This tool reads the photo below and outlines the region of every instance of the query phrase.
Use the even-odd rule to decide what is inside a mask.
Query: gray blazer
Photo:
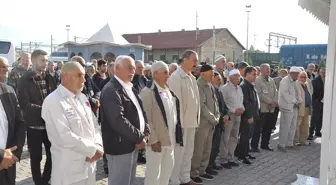
[[[200,126],[198,127],[212,127],[217,125],[220,115],[219,108],[217,104],[216,96],[214,87],[208,83],[201,77],[200,77],[197,82],[198,88],[199,89],[200,103],[201,110],[200,117]]]

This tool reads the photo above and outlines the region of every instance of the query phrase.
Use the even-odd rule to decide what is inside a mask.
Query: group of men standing
[[[0,183],[6,185],[15,185],[15,164],[20,158],[25,139],[25,130],[27,130],[27,138],[31,161],[32,176],[36,185],[90,185],[95,184],[96,161],[104,156],[104,168],[108,178],[108,185],[132,185],[135,181],[138,152],[145,150],[146,162],[145,185],[167,185],[168,183],[186,185],[203,184],[203,180],[213,180],[220,170],[236,167],[243,163],[249,165],[255,158],[250,152],[260,152],[260,148],[269,151],[273,151],[269,144],[272,131],[275,127],[279,111],[281,111],[280,128],[280,140],[278,149],[284,152],[298,145],[307,145],[307,139],[312,139],[312,135],[308,135],[310,109],[314,106],[312,120],[318,120],[311,124],[311,133],[320,136],[321,109],[315,109],[315,105],[322,108],[323,96],[318,88],[323,88],[325,70],[321,69],[319,77],[311,82],[307,80],[308,74],[297,67],[290,68],[289,72],[281,69],[279,77],[272,79],[270,75],[270,67],[267,63],[260,66],[260,71],[244,62],[240,62],[235,66],[222,55],[216,57],[215,66],[205,64],[198,66],[198,54],[190,49],[184,52],[178,64],[168,65],[161,61],[153,62],[148,75],[144,75],[144,63],[127,56],[118,56],[114,63],[108,64],[103,59],[97,62],[98,71],[94,74],[90,75],[85,72],[85,59],[76,55],[58,71],[59,79],[47,72],[48,56],[45,51],[36,50],[31,54],[32,68],[30,69],[22,62],[26,72],[18,77],[18,82],[9,85],[15,86],[16,90],[4,84],[8,70],[8,61],[4,58],[0,58],[0,115],[0,134],[1,138],[0,147]],[[42,143],[46,151],[46,162],[42,174],[40,167],[42,156]]]

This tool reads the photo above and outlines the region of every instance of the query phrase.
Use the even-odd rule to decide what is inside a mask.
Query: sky
[[[67,33],[65,29],[66,25],[70,25],[70,40],[75,36],[88,38],[109,22],[114,35],[119,35],[127,33],[157,32],[160,28],[161,31],[192,30],[196,29],[196,10],[198,13],[198,26],[200,29],[223,28],[228,28],[241,43],[246,47],[247,33],[247,20],[246,5],[251,5],[249,24],[249,45],[254,45],[256,49],[267,51],[266,41],[269,32],[274,32],[283,34],[293,36],[298,38],[298,44],[308,44],[327,43],[328,35],[328,27],[319,21],[312,15],[298,6],[298,0],[208,0],[204,1],[198,0],[171,0],[167,1],[159,0],[84,0],[13,0],[9,1],[1,1],[1,7],[8,7],[1,10],[0,23],[0,39],[10,40],[19,46],[21,42],[42,42],[45,44],[50,44],[50,38],[52,34],[54,39],[53,43],[59,44],[67,41]],[[277,52],[278,48],[272,48],[271,52]]]

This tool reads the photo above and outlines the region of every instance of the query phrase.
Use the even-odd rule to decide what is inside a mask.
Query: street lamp
[[[248,53],[249,47],[248,49],[249,35],[249,16],[251,5],[246,5],[247,19],[247,35],[246,50],[246,60],[248,63]]]
[[[69,37],[70,25],[66,25],[67,37],[67,41],[69,41]]]

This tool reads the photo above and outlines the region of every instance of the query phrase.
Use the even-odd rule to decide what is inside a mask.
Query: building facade
[[[145,50],[144,55],[144,60],[148,62],[156,60],[160,60],[164,61],[168,63],[175,62],[179,59],[185,50],[190,49],[194,50],[198,52],[200,61],[205,61],[211,63],[213,60],[215,50],[215,55],[224,54],[230,60],[235,62],[243,60],[243,52],[245,49],[243,45],[238,41],[228,29],[223,28],[212,30],[213,29],[201,30],[181,31],[167,32],[163,32],[159,31],[155,33],[127,34],[122,35],[128,42],[133,43],[139,43],[152,46],[152,50]],[[213,45],[213,35],[215,35],[215,48]]]

